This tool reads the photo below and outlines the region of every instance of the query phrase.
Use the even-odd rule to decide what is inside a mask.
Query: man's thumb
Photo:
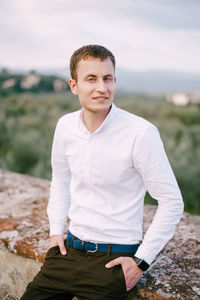
[[[59,245],[60,251],[62,255],[66,255],[67,253],[66,249],[64,245],[64,242],[61,243],[60,241]]]
[[[105,265],[106,268],[110,268],[116,265],[120,264],[120,259],[118,258],[113,260],[112,260]]]

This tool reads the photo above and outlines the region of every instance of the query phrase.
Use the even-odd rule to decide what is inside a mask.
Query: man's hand
[[[64,245],[64,237],[61,235],[54,235],[50,236],[50,241],[49,248],[56,246],[59,246],[61,254],[64,255],[68,254],[67,253],[66,249]]]
[[[133,258],[129,257],[118,257],[118,258],[113,260],[106,264],[106,268],[110,268],[116,265],[121,264],[125,279],[127,291],[131,290],[137,283],[142,276],[143,275],[143,271],[140,269],[138,267]]]

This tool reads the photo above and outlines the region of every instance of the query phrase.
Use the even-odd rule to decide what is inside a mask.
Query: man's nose
[[[105,83],[103,80],[99,80],[97,83],[96,90],[103,93],[107,90]]]

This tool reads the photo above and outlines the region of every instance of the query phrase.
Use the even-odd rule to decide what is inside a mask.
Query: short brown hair
[[[82,59],[87,59],[90,57],[94,58],[99,59],[102,61],[108,58],[111,58],[109,59],[113,62],[112,63],[115,71],[115,58],[113,54],[109,50],[102,46],[98,45],[85,45],[87,46],[83,46],[75,51],[72,55],[70,61],[70,68],[71,78],[77,81],[77,77],[76,70],[78,62]]]

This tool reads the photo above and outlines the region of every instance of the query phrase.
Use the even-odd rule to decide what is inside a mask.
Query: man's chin
[[[88,111],[95,113],[102,112],[106,112],[110,109],[112,102],[108,103],[102,103],[94,104],[93,106],[86,108]]]

